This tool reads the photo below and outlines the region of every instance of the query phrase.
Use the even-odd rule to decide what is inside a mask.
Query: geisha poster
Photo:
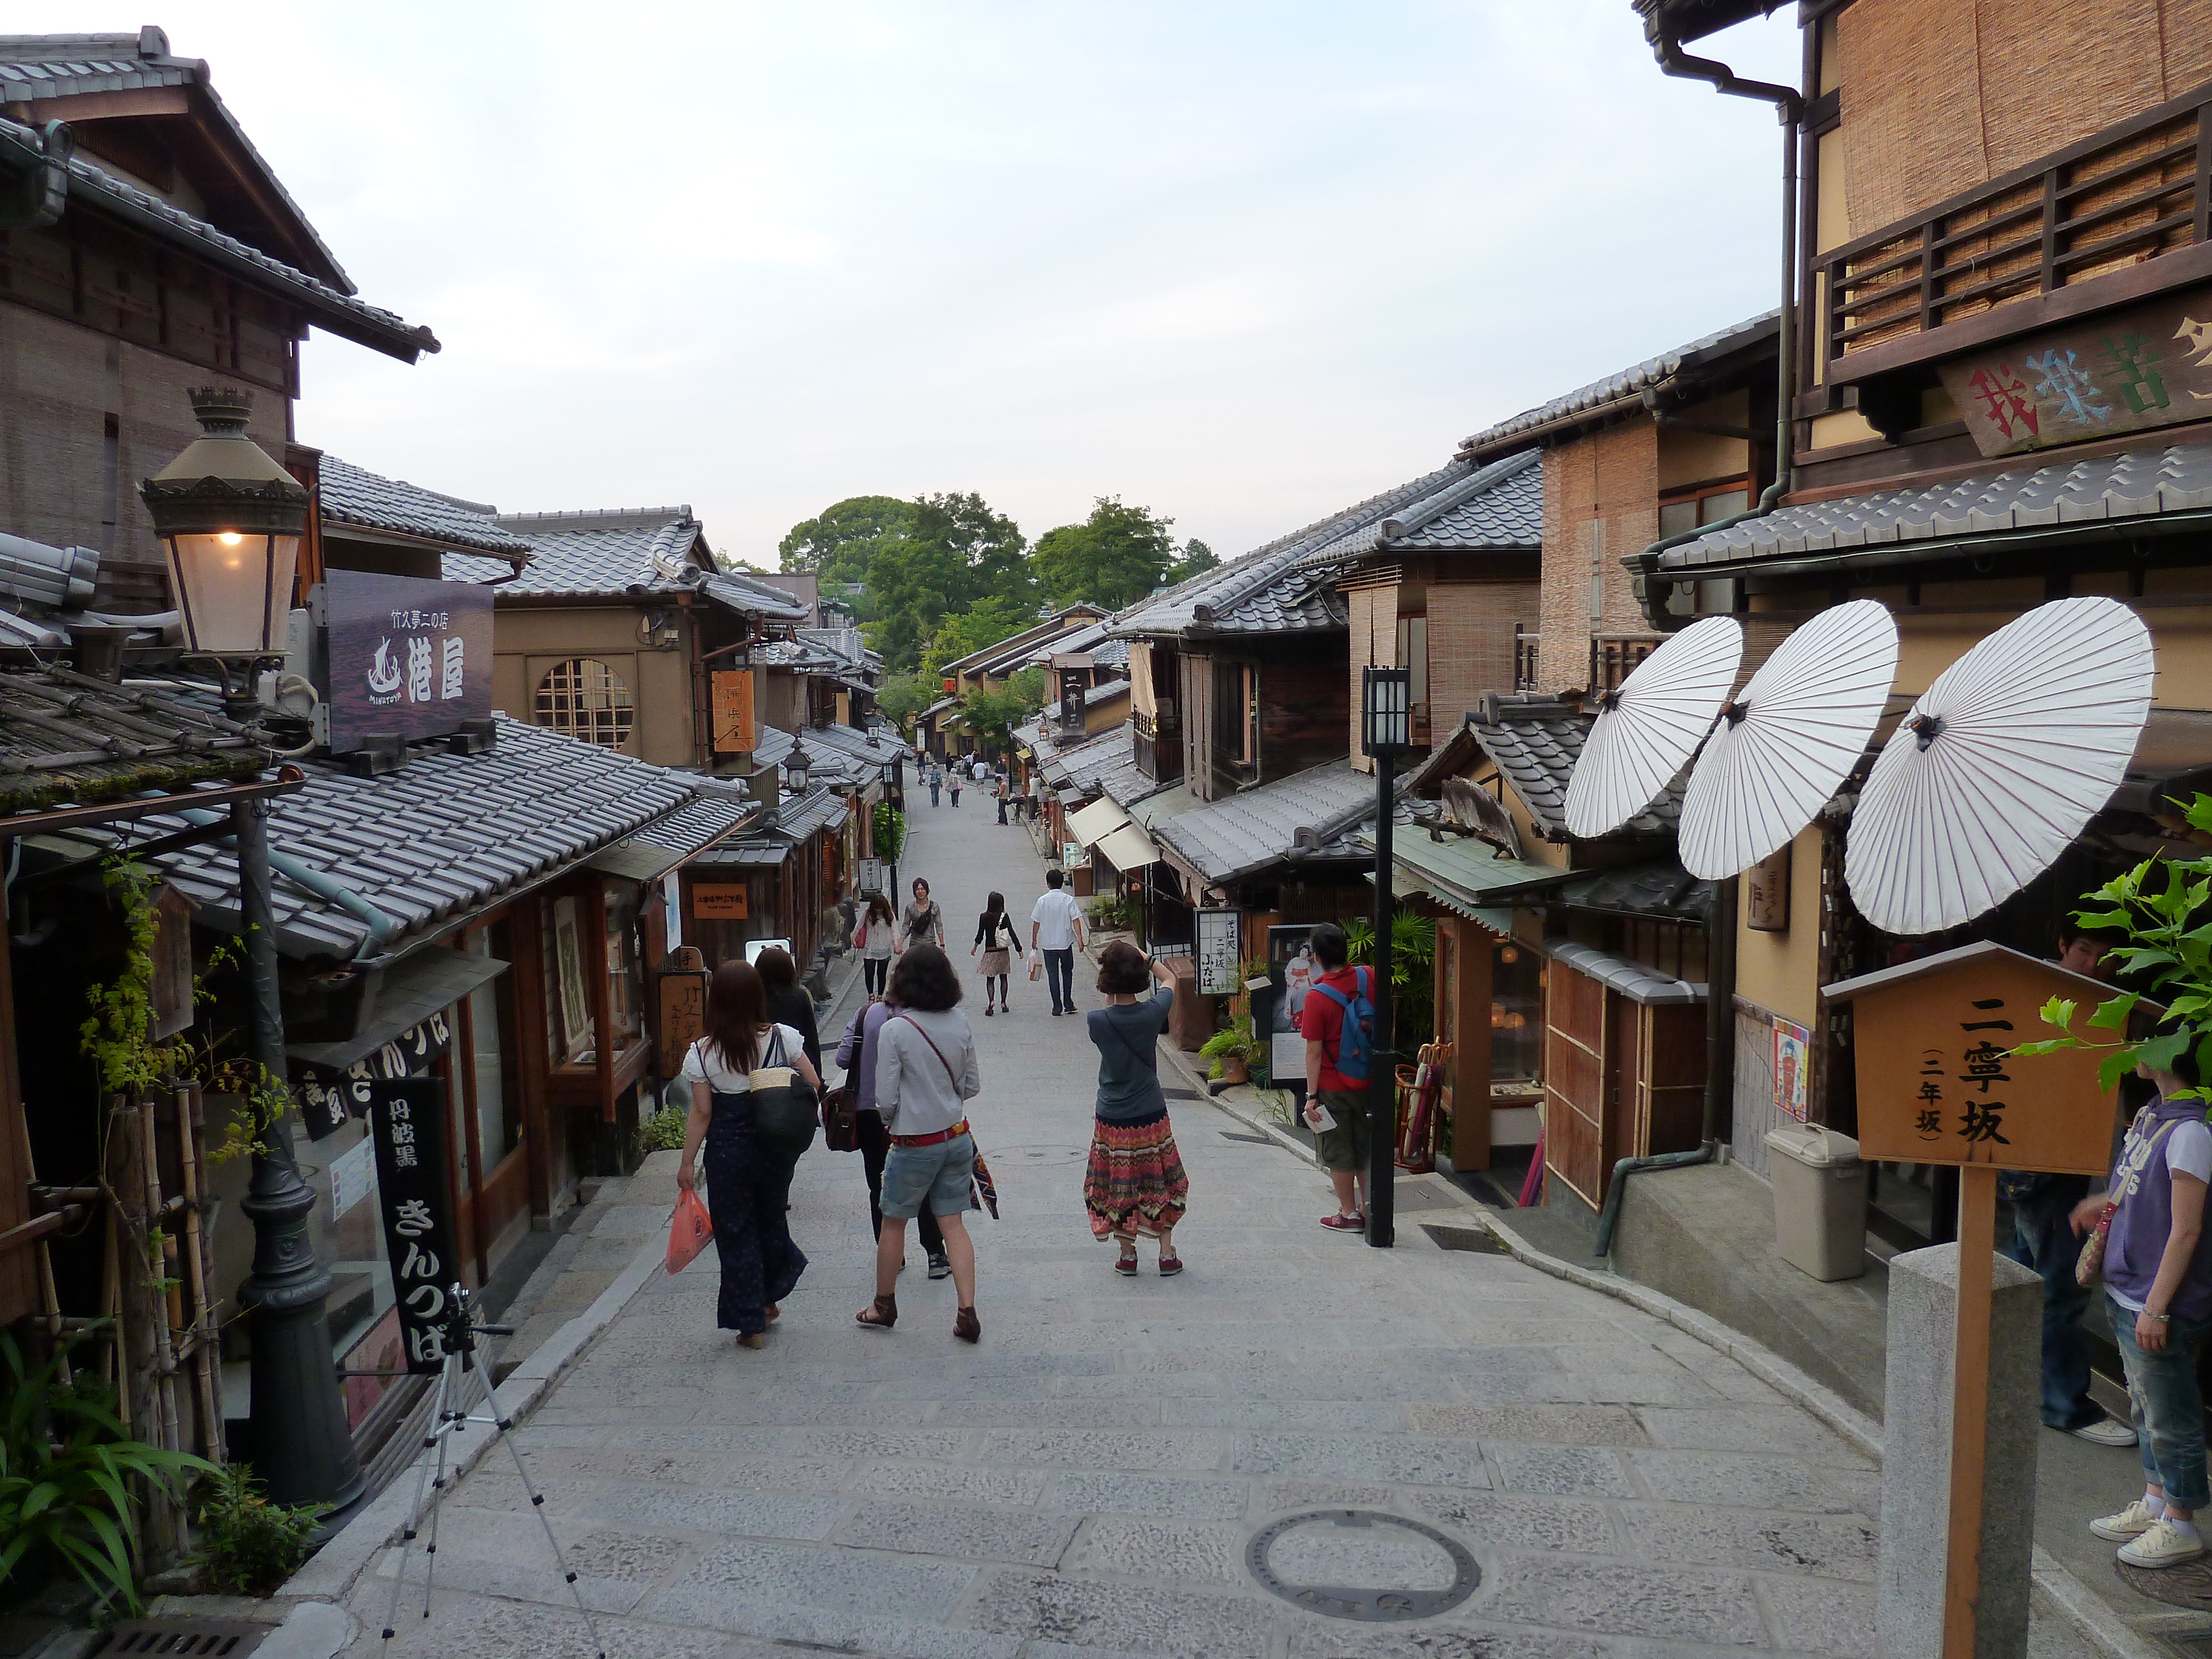
[[[1271,927],[1267,931],[1267,957],[1271,989],[1267,994],[1265,1028],[1269,1033],[1269,1070],[1273,1086],[1304,1091],[1305,1074],[1305,1048],[1298,1021],[1306,998],[1321,975],[1311,949],[1312,924]],[[1255,1018],[1259,1014],[1259,995],[1255,994]]]

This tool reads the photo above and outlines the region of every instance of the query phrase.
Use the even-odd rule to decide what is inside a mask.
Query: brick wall
[[[1432,732],[1438,742],[1457,726],[1463,713],[1476,707],[1484,691],[1513,690],[1516,623],[1534,626],[1540,620],[1539,582],[1435,583],[1427,591],[1428,684]]]
[[[1549,450],[1544,454],[1544,506],[1539,684],[1547,691],[1587,688],[1589,640],[1594,632],[1644,632],[1649,629],[1620,559],[1649,545],[1657,536],[1657,428],[1647,417],[1639,417]],[[1593,619],[1593,569],[1600,578],[1599,616]]]

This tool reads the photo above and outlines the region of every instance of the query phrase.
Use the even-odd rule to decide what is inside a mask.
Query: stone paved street
[[[1656,1318],[1498,1255],[1442,1251],[1407,1217],[1394,1253],[1319,1229],[1327,1189],[1315,1171],[1200,1100],[1171,1103],[1193,1188],[1182,1279],[1118,1279],[1079,1202],[1094,1063],[1080,1021],[1048,1018],[1041,988],[1018,981],[1012,1018],[975,1018],[986,1085],[973,1117],[1002,1191],[1003,1218],[979,1219],[981,1346],[953,1340],[951,1284],[927,1282],[914,1248],[895,1333],[865,1333],[851,1322],[869,1292],[866,1210],[858,1157],[812,1150],[799,1168],[793,1219],[813,1265],[764,1352],[744,1352],[714,1327],[712,1253],[677,1279],[656,1275],[520,1432],[608,1651],[628,1659],[827,1650],[912,1656],[1476,1656],[1574,1659],[1728,1648],[1872,1655],[1876,1478],[1869,1459],[1739,1365]],[[403,1614],[395,1654],[588,1654],[541,1535],[503,1457],[467,1479],[446,1515],[436,1618]],[[1482,1573],[1473,1595],[1435,1620],[1382,1625],[1315,1615],[1261,1589],[1244,1566],[1248,1540],[1281,1516],[1343,1506],[1388,1512],[1458,1541]],[[932,811],[921,794],[902,874],[933,879],[962,962],[987,886],[997,882],[1023,919],[1042,879],[1027,836],[968,805]],[[1323,1525],[1286,1534],[1273,1565],[1304,1582],[1418,1592],[1450,1583],[1452,1557],[1415,1531]],[[375,1650],[387,1580],[371,1573],[354,1595],[363,1655]]]

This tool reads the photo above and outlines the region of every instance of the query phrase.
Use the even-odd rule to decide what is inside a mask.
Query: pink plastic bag
[[[695,1190],[681,1191],[674,1210],[665,1260],[666,1273],[677,1274],[695,1260],[712,1240],[713,1228],[709,1212]]]

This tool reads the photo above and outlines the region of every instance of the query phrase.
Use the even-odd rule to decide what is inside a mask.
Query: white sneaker
[[[2206,1553],[2204,1544],[2197,1537],[2184,1535],[2172,1522],[2161,1517],[2150,1529],[2118,1550],[2118,1560],[2137,1568],[2164,1568],[2199,1559]]]
[[[2095,1536],[2115,1542],[2126,1542],[2149,1532],[2162,1516],[2162,1504],[2154,1507],[2144,1497],[2140,1496],[2117,1514],[2089,1521],[2087,1527]]]
[[[2069,1434],[2091,1443],[2115,1449],[2133,1448],[2137,1444],[2137,1433],[2131,1425],[2108,1416],[2084,1426],[2066,1431]]]

